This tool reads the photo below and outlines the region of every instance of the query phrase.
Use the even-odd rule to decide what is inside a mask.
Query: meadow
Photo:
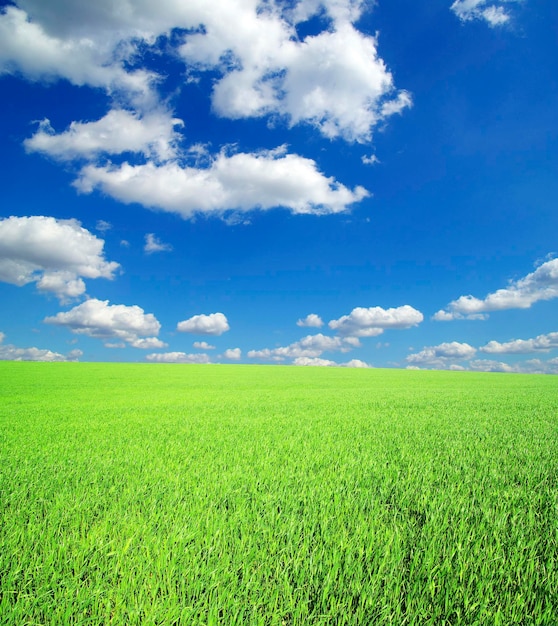
[[[356,625],[558,625],[558,376],[267,366],[0,362],[0,625],[246,625],[251,626]]]

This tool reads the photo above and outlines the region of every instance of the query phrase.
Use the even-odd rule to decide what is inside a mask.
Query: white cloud
[[[54,316],[45,318],[44,323],[67,327],[74,333],[106,340],[117,339],[133,347],[144,349],[165,348],[166,344],[157,338],[161,325],[153,314],[145,314],[144,310],[138,306],[110,305],[108,301],[102,301],[95,299],[90,299],[66,312],[61,312]]]
[[[104,241],[83,228],[77,220],[59,220],[46,216],[12,217],[0,220],[0,280],[20,286],[33,282],[37,282],[37,288],[44,293],[52,293],[62,300],[78,297],[85,292],[85,284],[82,278],[102,278],[113,279],[115,271],[120,267],[118,263],[106,261],[103,254]]]
[[[163,161],[176,157],[178,137],[174,126],[182,125],[182,121],[174,118],[167,111],[161,110],[152,111],[142,117],[137,113],[121,109],[113,109],[99,120],[92,122],[72,122],[68,130],[58,134],[52,128],[48,119],[44,119],[39,125],[39,130],[30,138],[23,141],[27,152],[39,152],[63,161],[79,158],[93,159],[100,154],[121,154],[127,152],[134,152]]]
[[[156,76],[142,69],[131,71],[126,69],[126,62],[141,63],[142,46],[155,45],[158,37],[178,28],[187,31],[177,51],[174,41],[166,40],[171,54],[179,52],[187,66],[187,71],[217,71],[220,75],[215,84],[212,100],[214,112],[232,118],[270,115],[283,117],[292,125],[300,122],[313,124],[327,137],[342,136],[350,140],[369,140],[373,127],[411,103],[408,94],[396,91],[392,76],[378,54],[376,38],[360,33],[354,26],[361,14],[364,3],[350,0],[288,3],[247,0],[230,0],[226,2],[163,0],[157,3],[98,0],[94,3],[59,1],[17,0],[22,9],[8,6],[0,18],[0,68],[6,72],[19,72],[31,79],[65,78],[77,85],[88,85],[127,92],[128,100],[151,95]],[[331,18],[320,33],[300,39],[296,31],[296,25],[323,10]]]
[[[202,314],[194,316],[177,324],[177,330],[180,332],[185,332],[199,334],[214,335],[216,336],[221,335],[230,329],[227,318],[223,313],[217,312],[208,315]]]
[[[103,220],[98,220],[95,227],[97,230],[104,233],[105,232],[112,229],[112,225],[110,222]]]
[[[276,360],[283,360],[287,358],[309,357],[312,358],[321,356],[323,352],[338,351],[345,353],[361,346],[357,337],[331,337],[321,334],[309,335],[287,346],[270,349],[268,348],[261,350],[252,350],[248,352],[248,358],[256,358]]]
[[[206,354],[201,353],[193,354],[189,354],[182,352],[169,352],[167,353],[153,353],[146,356],[146,359],[153,362],[166,363],[178,363],[203,364],[210,363],[210,357]]]
[[[304,318],[297,320],[297,326],[302,327],[315,327],[319,328],[319,327],[323,326],[323,321],[319,315],[313,313],[308,315]]]
[[[357,337],[363,337],[376,336],[384,332],[385,329],[407,329],[417,325],[423,321],[423,314],[409,305],[405,305],[397,308],[384,309],[380,307],[372,307],[368,308],[358,307],[352,310],[350,314],[329,322],[329,327],[342,335],[349,335]]]
[[[479,299],[471,295],[462,296],[448,305],[445,310],[438,311],[432,318],[437,321],[448,321],[458,319],[485,319],[488,312],[510,309],[528,309],[535,303],[542,300],[550,300],[558,297],[558,259],[552,259],[540,265],[535,271],[520,279],[514,281],[510,281],[508,287],[501,289],[489,294],[483,299]]]
[[[338,363],[334,361],[315,357],[298,357],[293,360],[293,365],[302,366],[338,367],[359,368],[369,368],[370,366],[364,361],[357,359],[353,359],[345,363]]]
[[[547,352],[558,347],[558,331],[544,335],[540,335],[535,338],[525,340],[519,339],[503,343],[495,341],[491,341],[479,349],[481,352],[493,354],[523,354],[541,352]]]
[[[315,161],[293,154],[286,154],[284,146],[275,150],[256,153],[239,153],[229,156],[222,152],[215,157],[208,168],[183,167],[173,162],[158,166],[150,162],[135,166],[125,163],[117,167],[88,165],[84,167],[74,184],[80,192],[90,193],[96,188],[124,203],[136,202],[150,208],[157,208],[178,214],[187,219],[198,213],[211,213],[219,215],[228,210],[246,211],[279,207],[289,208],[293,213],[323,214],[343,212],[352,204],[361,200],[369,194],[363,187],[356,187],[353,191],[319,172]]]
[[[226,349],[222,356],[222,357],[226,359],[233,360],[238,360],[241,358],[242,352],[240,348],[235,348],[231,349]]]
[[[290,124],[307,123],[314,125],[328,138],[341,136],[350,141],[365,141],[370,139],[372,130],[378,123],[411,103],[409,95],[404,92],[396,93],[391,75],[377,52],[377,40],[354,29],[353,23],[360,13],[354,2],[323,3],[333,19],[332,27],[300,41],[295,32],[296,23],[319,11],[322,3],[310,7],[308,3],[301,3],[292,10],[281,14],[277,5],[271,10],[260,10],[264,5],[231,3],[203,19],[204,30],[187,36],[180,51],[187,62],[202,69],[213,68],[220,70],[224,76],[215,84],[212,101],[214,109],[219,115],[234,118],[273,115],[284,116]],[[234,29],[229,28],[231,23],[237,24]]]
[[[469,363],[469,368],[474,371],[491,372],[503,372],[508,373],[517,372],[520,370],[516,367],[513,367],[508,364],[501,362],[493,360],[474,360]]]
[[[29,361],[45,361],[49,362],[60,361],[77,360],[82,353],[80,350],[73,350],[67,356],[50,350],[33,347],[27,348],[19,348],[10,344],[3,345],[5,334],[0,331],[0,360]]]
[[[451,10],[463,21],[480,20],[484,20],[492,27],[500,26],[508,22],[511,17],[505,6],[512,2],[516,2],[519,0],[455,0],[451,6]]]
[[[475,356],[476,352],[475,348],[466,343],[452,342],[440,344],[436,346],[426,347],[421,351],[406,357],[407,365],[419,367],[420,366],[433,369],[446,369],[455,368],[455,361],[459,361],[468,360]],[[460,365],[458,369],[463,369]]]
[[[335,366],[339,365],[334,361],[320,358],[316,357],[298,357],[293,360],[293,364],[299,366],[312,366],[327,367]]]
[[[215,346],[211,345],[204,341],[199,342],[197,341],[193,343],[193,347],[197,349],[207,350],[211,350],[215,349]]]
[[[85,85],[104,88],[110,91],[122,90],[143,98],[150,90],[150,84],[153,78],[151,74],[142,70],[130,72],[125,69],[123,63],[124,59],[118,59],[115,53],[115,42],[86,36],[76,37],[59,37],[49,34],[40,23],[30,20],[26,12],[16,7],[8,6],[0,14],[0,73],[20,73],[32,80],[63,78],[78,86]],[[59,7],[61,15],[65,7]],[[125,49],[121,46],[120,53]]]
[[[145,234],[145,239],[144,252],[150,254],[155,252],[172,251],[173,248],[172,245],[164,243],[156,237],[153,233]]]
[[[361,160],[363,164],[368,165],[375,165],[380,163],[380,161],[376,155],[373,154],[369,156],[362,156]]]

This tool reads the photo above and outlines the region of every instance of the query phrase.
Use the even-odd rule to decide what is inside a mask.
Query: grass
[[[558,615],[558,378],[550,376],[330,368],[188,365],[25,363],[0,362],[0,625],[118,624],[253,625],[557,625]]]

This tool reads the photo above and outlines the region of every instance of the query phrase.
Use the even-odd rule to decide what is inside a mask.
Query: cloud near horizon
[[[134,348],[147,349],[161,348],[168,345],[157,338],[161,325],[152,313],[146,314],[140,306],[110,305],[108,301],[90,299],[66,312],[61,312],[56,315],[45,318],[44,323],[66,327],[74,334],[83,335],[104,340],[116,339]],[[108,347],[117,347],[118,344],[108,344]]]
[[[514,281],[510,281],[508,287],[500,289],[487,295],[483,300],[470,295],[462,296],[456,300],[449,303],[445,310],[438,311],[432,318],[436,321],[450,321],[458,319],[485,319],[487,313],[509,309],[529,309],[535,302],[558,298],[558,257],[541,264],[535,271],[520,279]]]

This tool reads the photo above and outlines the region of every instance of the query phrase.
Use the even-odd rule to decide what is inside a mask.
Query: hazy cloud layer
[[[512,18],[509,9],[510,5],[519,0],[455,0],[451,6],[451,10],[464,22],[475,20],[484,20],[492,27],[502,26],[508,22]]]
[[[76,361],[83,353],[79,350],[74,350],[65,355],[46,349],[40,349],[35,347],[25,348],[20,348],[10,344],[3,344],[5,337],[4,333],[0,332],[0,360],[29,361],[45,361],[49,362],[58,361]]]
[[[203,364],[212,362],[207,354],[199,353],[190,354],[182,352],[168,352],[166,353],[155,353],[149,354],[145,357],[148,361],[160,363],[178,363]]]
[[[524,354],[542,352],[547,352],[558,347],[558,331],[544,335],[540,335],[535,338],[525,340],[521,339],[512,340],[508,342],[501,343],[497,341],[490,341],[485,345],[478,349],[482,352],[492,354]]]
[[[112,279],[116,270],[120,267],[118,263],[106,261],[103,254],[104,241],[83,228],[77,220],[57,220],[51,216],[12,217],[0,220],[0,280],[20,286],[35,282],[39,291],[56,295],[61,301],[81,296],[86,288],[83,279],[105,278]]]
[[[354,337],[330,337],[320,333],[315,335],[309,335],[287,346],[260,350],[252,350],[248,352],[248,357],[278,361],[282,361],[286,358],[290,358],[295,359],[301,357],[308,357],[312,358],[319,357],[325,352],[337,351],[344,352],[350,351],[360,346],[360,342],[358,338]]]
[[[67,327],[73,333],[106,340],[117,339],[135,348],[150,349],[165,347],[167,345],[157,338],[161,325],[152,313],[146,314],[143,309],[136,305],[131,306],[121,305],[110,305],[108,301],[90,299],[66,312],[61,312],[54,316],[45,318],[44,323]]]
[[[510,281],[508,287],[500,289],[487,295],[483,300],[470,295],[462,296],[448,305],[445,310],[438,311],[432,318],[437,321],[449,321],[457,319],[484,319],[489,312],[510,309],[528,309],[537,301],[550,300],[558,297],[558,259],[552,259],[540,265],[535,271],[520,279],[514,281]]]
[[[408,365],[433,369],[463,369],[463,366],[456,363],[457,362],[470,359],[475,356],[476,352],[475,348],[466,343],[460,343],[455,341],[440,344],[436,346],[426,347],[421,351],[407,356],[406,361]]]
[[[150,233],[145,235],[145,244],[143,249],[145,253],[150,254],[157,252],[161,252],[172,251],[172,245],[163,242],[159,239],[152,233]]]

